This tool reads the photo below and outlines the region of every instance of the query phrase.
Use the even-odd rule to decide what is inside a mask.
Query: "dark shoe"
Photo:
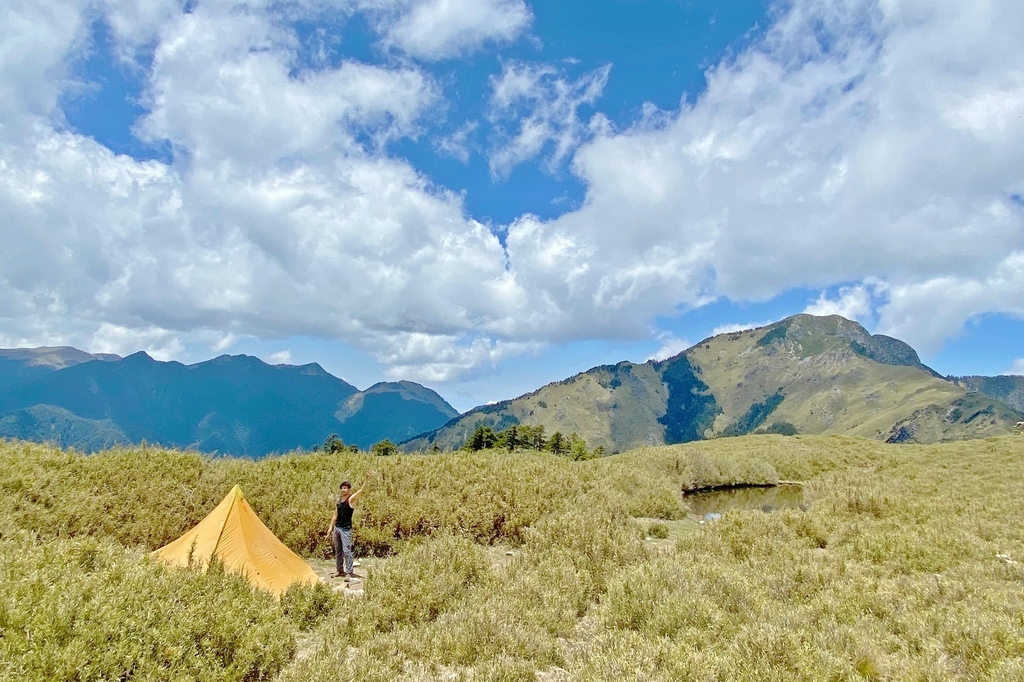
[[[345,573],[339,572],[337,572],[331,576],[332,578],[347,577]]]
[[[345,577],[346,581],[357,580],[362,580],[360,579],[362,578],[354,573],[350,573]]]

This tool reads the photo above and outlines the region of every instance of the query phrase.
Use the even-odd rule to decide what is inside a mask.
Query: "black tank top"
[[[346,500],[337,502],[336,509],[337,509],[336,526],[342,529],[351,529],[352,527],[353,509],[346,498]]]

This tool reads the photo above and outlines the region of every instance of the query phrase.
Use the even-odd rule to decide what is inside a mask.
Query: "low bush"
[[[338,611],[344,600],[340,594],[322,582],[312,585],[297,583],[288,589],[282,597],[280,603],[283,612],[296,627],[302,631],[310,630]]]
[[[668,525],[662,522],[654,522],[648,525],[647,532],[648,537],[659,539],[666,539],[669,535],[669,529]]]
[[[129,679],[268,680],[278,673],[296,650],[291,627],[272,597],[253,589],[243,578],[227,574],[216,566],[204,574],[188,569],[170,569],[109,540],[80,539],[40,542],[25,532],[0,539],[0,680],[124,680]]]

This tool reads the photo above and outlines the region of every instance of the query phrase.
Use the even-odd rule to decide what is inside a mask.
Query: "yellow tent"
[[[191,555],[195,563],[205,568],[214,554],[222,562],[228,571],[242,573],[251,583],[280,597],[293,584],[298,582],[313,583],[320,579],[308,564],[280,541],[262,522],[245,499],[238,485],[235,485],[221,503],[195,527],[176,540],[153,552],[154,556],[172,565],[187,566]]]

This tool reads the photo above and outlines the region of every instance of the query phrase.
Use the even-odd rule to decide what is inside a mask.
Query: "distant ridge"
[[[125,357],[92,355],[72,348],[0,350],[0,437],[53,441],[88,451],[121,444],[146,442],[214,453],[254,456],[320,445],[333,433],[349,444],[366,448],[386,438],[397,440],[443,424],[458,413],[432,390],[411,382],[376,385],[364,393],[325,371],[319,364],[295,365],[271,365],[247,355],[225,355],[192,365],[157,361],[143,351]]]
[[[0,349],[0,392],[20,383],[45,376],[57,370],[91,361],[115,361],[120,359],[118,355],[100,353],[92,354],[67,346],[7,349]]]
[[[668,359],[637,364],[626,362],[600,366],[516,398],[473,409],[434,431],[421,434],[403,444],[403,449],[459,448],[480,424],[499,430],[518,424],[545,426],[546,432],[579,433],[591,447],[601,446],[611,453],[645,445],[674,443],[759,432],[856,435],[894,442],[928,442],[970,438],[1009,433],[1015,421],[1024,418],[1019,407],[991,394],[994,385],[979,381],[976,392],[943,377],[922,363],[914,348],[896,338],[868,333],[860,324],[836,315],[822,317],[800,314],[763,327],[715,335]],[[1020,394],[1008,392],[1005,400]]]
[[[122,359],[118,355],[107,353],[88,353],[72,347],[64,346],[51,347],[24,348],[12,349],[0,349],[0,358],[16,361],[30,367],[42,367],[56,370],[94,360],[107,361],[114,361]]]
[[[462,416],[437,393],[411,381],[381,382],[361,391],[316,365],[272,365],[246,355],[224,355],[192,365],[157,361],[142,351],[123,358],[108,354],[91,354],[69,347],[0,350],[0,437],[53,441],[88,451],[141,441],[214,453],[256,456],[319,445],[331,434],[365,449],[387,437],[407,450],[460,448],[479,425],[499,430],[518,424],[544,426],[547,432],[577,433],[593,446],[614,452],[642,446],[755,433],[856,435],[893,442],[932,442],[1008,434],[1016,421],[1024,420],[1024,377],[942,377],[921,362],[916,350],[899,339],[867,332],[860,324],[842,317],[801,314],[758,328],[715,335],[666,360],[602,365],[500,403],[478,406]]]
[[[1024,376],[1018,375],[1000,375],[994,377],[976,376],[948,377],[955,383],[963,386],[969,390],[1000,399],[1020,411],[1024,412]]]

